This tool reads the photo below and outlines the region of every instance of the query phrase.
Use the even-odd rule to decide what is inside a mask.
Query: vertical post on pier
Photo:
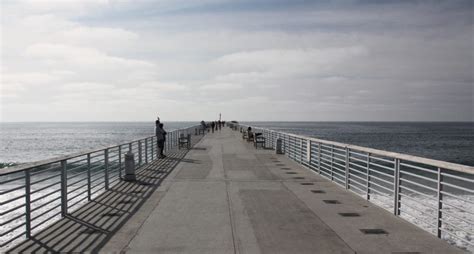
[[[146,138],[145,141],[145,164],[149,163],[148,162],[148,138]]]
[[[275,131],[270,131],[271,139],[271,144],[272,148],[276,149],[275,139],[274,132]]]
[[[330,173],[331,181],[334,181],[333,170],[334,154],[334,145],[331,145],[331,149],[330,150],[331,154],[330,167]]]
[[[299,161],[300,159],[300,164],[303,164],[303,151],[302,153],[303,149],[303,140],[304,139],[300,138],[300,157]]]
[[[318,173],[321,174],[321,144],[319,141],[318,146],[318,162],[317,160],[318,164]]]
[[[30,169],[26,169],[25,172],[25,221],[26,231],[25,233],[27,238],[30,238],[31,236],[31,194],[30,175]]]
[[[441,239],[442,233],[441,229],[442,225],[442,212],[443,206],[442,202],[443,198],[442,192],[443,190],[443,183],[442,185],[443,180],[442,169],[438,167],[437,174],[437,200],[438,204],[437,209],[437,237]]]
[[[306,160],[308,161],[308,164],[311,168],[311,156],[312,158],[311,152],[311,148],[312,142],[309,138],[307,141],[306,148],[306,152],[307,156]]]
[[[154,141],[154,137],[151,137],[151,159],[153,162],[155,155],[155,149],[154,149],[156,142]]]
[[[62,160],[61,163],[61,213],[62,217],[65,217],[67,214],[68,205],[67,190],[67,162],[66,160]]]
[[[287,140],[288,140],[287,144],[286,148],[287,146],[287,151],[288,151],[287,153],[289,158],[291,158],[291,136],[287,135]]]
[[[370,200],[370,195],[371,191],[370,190],[371,186],[370,181],[371,181],[370,174],[370,158],[371,154],[369,153],[367,153],[367,157],[366,162],[367,163],[366,170],[366,199],[369,200]]]
[[[394,215],[400,215],[400,178],[400,160],[396,158],[394,162],[394,207]]]
[[[119,145],[118,148],[118,152],[119,168],[119,179],[123,178],[122,177],[122,158],[121,145]]]
[[[133,149],[132,144],[133,143],[129,143],[129,152],[133,153],[132,152],[132,147]]]
[[[345,150],[345,188],[348,189],[349,189],[350,184],[349,179],[349,148],[346,147]]]
[[[105,186],[105,190],[108,190],[109,188],[109,174],[108,170],[109,166],[109,162],[108,149],[105,149],[104,152],[104,166],[105,172],[104,170],[105,180],[104,184]]]
[[[87,181],[88,201],[91,201],[91,157],[89,152],[87,155]]]
[[[140,167],[142,164],[142,142],[140,139],[138,142],[138,158],[139,162],[138,163]]]

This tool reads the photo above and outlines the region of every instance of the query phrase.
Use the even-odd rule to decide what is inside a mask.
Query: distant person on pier
[[[157,120],[158,124],[155,127],[155,134],[157,138],[158,153],[157,157],[162,158],[166,157],[164,154],[164,146],[166,138],[166,134],[167,134],[163,127],[164,125]]]
[[[211,124],[212,133],[214,133],[214,130],[216,125],[214,121],[212,121]]]
[[[253,135],[252,128],[249,126],[247,129],[247,133],[248,141],[253,140]]]
[[[203,135],[205,135],[205,132],[207,128],[206,124],[204,120],[202,120],[200,124],[201,124],[201,128],[202,128]]]
[[[219,119],[217,123],[219,123],[217,125],[219,130],[221,130],[222,123]]]

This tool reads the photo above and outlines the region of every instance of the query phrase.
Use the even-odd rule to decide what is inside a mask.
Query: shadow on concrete
[[[195,147],[191,148],[191,150],[207,150],[207,148],[203,147]]]
[[[136,173],[137,181],[133,182],[120,181],[89,202],[76,210],[69,213],[63,218],[47,227],[30,238],[8,250],[7,253],[21,253],[44,252],[60,253],[61,252],[90,252],[97,253],[127,221],[135,214],[151,195],[161,184],[163,180],[176,166],[179,162],[183,161],[188,150],[174,150],[168,152],[168,157],[154,161],[139,168]],[[195,139],[196,143],[200,140]]]
[[[198,160],[192,159],[176,158],[169,158],[169,157],[166,159],[173,160],[177,160],[181,162],[188,163],[200,164],[202,163]]]

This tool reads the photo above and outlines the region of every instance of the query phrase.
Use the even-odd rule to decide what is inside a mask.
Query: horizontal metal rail
[[[469,216],[461,221],[474,221],[474,167],[399,153],[391,152],[348,144],[288,133],[255,126],[240,125],[241,130],[251,127],[254,133],[261,133],[266,139],[266,146],[275,149],[279,138],[282,142],[282,151],[291,159],[320,175],[340,185],[345,184],[345,188],[354,192],[370,201],[377,199],[377,206],[380,200],[390,200],[388,204],[391,208],[394,215],[398,216],[406,214],[412,217],[417,218],[407,212],[404,207],[423,213],[424,218],[418,218],[426,224],[435,226],[435,234],[440,238],[456,241],[452,236],[459,232],[467,235],[466,239],[461,240],[474,247],[474,240],[465,240],[474,238],[471,224],[466,227],[456,224],[451,218],[457,218]],[[450,232],[444,227],[450,224],[455,232]],[[433,232],[432,228],[420,226],[429,232]],[[428,209],[434,209],[434,213],[428,213]],[[416,202],[417,208],[413,207]]]
[[[32,236],[36,232],[78,208],[98,195],[119,182],[122,176],[124,153],[130,150],[135,153],[137,167],[145,165],[156,159],[157,144],[156,137],[152,136],[121,144],[101,148],[22,165],[10,168],[5,168],[0,171],[0,227],[0,251],[6,250],[7,247]],[[180,133],[191,134],[195,133],[195,129],[201,126],[192,126],[187,128],[179,129],[168,132],[167,145],[169,150],[177,147],[177,139]]]

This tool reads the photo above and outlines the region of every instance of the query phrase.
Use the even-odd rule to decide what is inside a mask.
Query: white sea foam
[[[445,204],[450,204],[459,208],[456,208],[445,205],[443,209],[444,211],[443,216],[447,222],[442,225],[443,231],[442,238],[448,242],[470,252],[474,253],[474,231],[473,227],[474,217],[474,196],[468,195],[460,195],[459,199],[448,197],[443,198]],[[437,235],[437,208],[437,202],[418,196],[410,196],[413,200],[402,197],[400,218],[401,217],[414,224],[433,234]],[[371,198],[374,203],[387,210],[393,211],[393,196],[388,196],[377,194],[372,194]]]

